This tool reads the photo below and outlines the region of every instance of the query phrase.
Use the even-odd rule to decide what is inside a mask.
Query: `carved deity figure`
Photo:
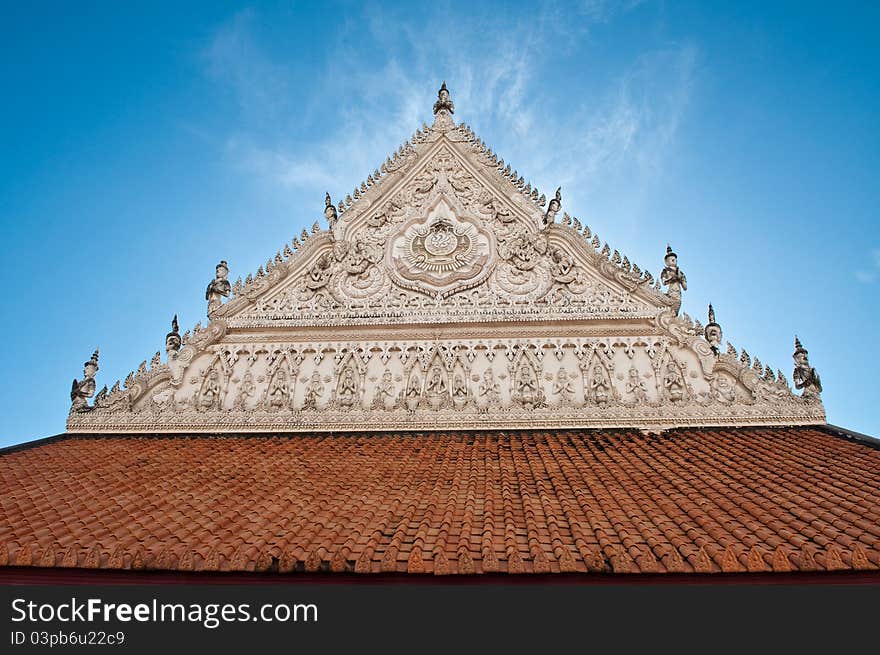
[[[206,299],[208,302],[208,316],[211,317],[222,305],[222,298],[229,296],[231,288],[230,282],[227,279],[229,271],[228,266],[226,261],[221,261],[216,267],[216,274],[215,279],[210,282],[206,291]]]
[[[324,215],[331,229],[335,226],[338,216],[337,211],[332,202],[329,192],[326,192],[325,197],[325,204]]]
[[[416,373],[410,378],[408,386],[405,393],[408,398],[417,397],[421,395],[421,382],[419,377]]]
[[[482,380],[479,385],[478,390],[480,398],[484,400],[486,407],[496,407],[500,402],[500,387],[494,376],[492,368],[488,368],[483,372]]]
[[[520,271],[528,271],[534,269],[540,259],[539,255],[545,254],[547,250],[547,240],[544,234],[529,234],[518,232],[508,239],[499,250],[500,256],[508,261]]]
[[[321,254],[311,267],[308,270],[302,282],[303,287],[303,291],[309,291],[314,292],[325,286],[331,277],[333,270],[333,254],[326,252]]]
[[[197,408],[201,411],[220,409],[221,395],[222,390],[219,371],[215,368],[210,370],[204,381],[197,398]]]
[[[596,364],[593,368],[592,375],[590,381],[590,391],[593,398],[596,403],[601,406],[606,405],[610,399],[611,385],[610,380],[606,371],[602,365]]]
[[[389,219],[387,211],[381,211],[371,216],[367,220],[367,226],[374,228],[379,228],[385,225],[389,222]]]
[[[711,382],[711,387],[714,398],[719,402],[727,404],[735,401],[736,397],[734,388],[731,384],[727,376],[718,374]]]
[[[317,406],[318,400],[324,392],[325,386],[322,382],[320,374],[318,371],[314,371],[311,378],[305,394],[303,408],[305,410],[316,410]]]
[[[515,216],[505,207],[490,197],[488,201],[484,205],[486,209],[492,214],[493,218],[504,224],[515,222]]]
[[[166,353],[169,359],[170,359],[180,350],[182,343],[181,337],[179,333],[178,319],[176,313],[172,320],[171,326],[172,328],[170,332],[166,335]]]
[[[635,366],[631,366],[628,372],[628,377],[625,388],[627,393],[633,396],[636,401],[641,402],[645,402],[647,398],[647,390],[644,382],[641,378],[639,371]]]
[[[568,284],[572,282],[576,279],[576,272],[573,261],[566,251],[560,248],[554,248],[551,253],[551,270],[554,280],[562,284]]]
[[[571,403],[574,395],[574,390],[571,379],[565,369],[561,367],[557,373],[553,386],[553,393],[559,397],[560,404],[566,405]]]
[[[454,114],[454,105],[451,100],[449,92],[444,81],[438,92],[438,98],[433,107],[433,112],[436,116],[442,109],[446,111],[450,114]]]
[[[348,366],[344,371],[337,386],[337,392],[336,396],[338,405],[344,408],[350,408],[355,405],[358,399],[358,392],[356,376],[351,366]]]
[[[238,394],[234,402],[234,410],[245,411],[247,400],[255,394],[256,387],[252,375],[250,371],[246,371],[240,384],[238,390]]]
[[[429,405],[435,409],[441,408],[447,405],[449,400],[449,390],[447,378],[440,366],[434,366],[430,371],[426,379],[424,392],[424,396]]]
[[[540,384],[537,376],[532,366],[526,363],[520,366],[516,376],[514,392],[511,399],[521,404],[525,409],[532,409],[543,407],[545,403],[545,394],[540,388]]]
[[[432,370],[430,375],[426,384],[426,393],[431,394],[444,394],[447,390],[447,386],[445,377],[439,367],[434,367]]]
[[[383,372],[381,380],[377,386],[375,395],[372,401],[371,408],[375,410],[378,409],[389,409],[389,401],[393,401],[394,397],[394,385],[392,372],[388,370]]]
[[[793,375],[793,379],[796,389],[802,389],[802,397],[806,399],[819,399],[822,391],[822,388],[819,376],[815,368],[811,367],[808,358],[808,352],[802,345],[798,338],[795,336],[795,350],[793,354],[795,365]]]
[[[704,336],[709,343],[713,351],[717,356],[721,351],[722,335],[722,331],[721,327],[716,321],[715,313],[711,302],[708,307],[708,315],[709,321],[704,330]]]
[[[683,400],[685,388],[684,381],[678,368],[675,363],[670,361],[667,365],[663,380],[664,387],[671,401],[676,402]]]
[[[561,186],[556,191],[554,197],[549,202],[547,210],[543,216],[542,223],[542,228],[545,228],[555,221],[555,217],[561,208],[562,197],[561,194]]]
[[[273,410],[282,409],[288,405],[290,390],[287,373],[281,367],[271,379],[267,391],[267,395],[266,404],[268,409]]]
[[[83,379],[79,381],[75,379],[73,381],[70,395],[72,404],[71,410],[81,411],[89,409],[88,402],[88,398],[92,397],[95,393],[96,388],[95,375],[99,368],[98,364],[99,352],[97,348],[88,361],[84,365]]]
[[[475,182],[474,178],[464,170],[459,168],[454,168],[447,176],[447,180],[449,184],[465,204],[469,204],[473,198],[479,187]]]
[[[376,253],[371,250],[365,242],[357,240],[352,247],[348,249],[347,255],[343,262],[343,267],[345,271],[351,275],[363,275],[371,265],[377,260]]]
[[[459,371],[453,376],[452,392],[453,399],[457,405],[461,405],[467,400],[468,394],[468,389],[463,375]]]
[[[668,287],[667,294],[673,302],[672,306],[677,316],[681,306],[681,292],[687,290],[687,283],[686,278],[682,270],[677,266],[677,254],[672,251],[671,247],[667,244],[667,251],[664,258],[665,266],[662,270],[660,278],[662,284]]]
[[[421,400],[422,394],[421,380],[417,372],[413,372],[409,379],[406,387],[403,393],[407,410],[414,411]]]

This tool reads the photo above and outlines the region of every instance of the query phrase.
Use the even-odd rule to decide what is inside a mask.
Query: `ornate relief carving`
[[[794,396],[785,378],[733,348],[721,353],[721,330],[711,309],[706,328],[679,313],[686,279],[669,247],[659,282],[574,219],[561,212],[561,188],[549,201],[482,143],[469,127],[452,122],[454,108],[445,84],[438,93],[433,126],[422,128],[336,207],[326,193],[324,213],[332,232],[306,231],[252,274],[230,286],[226,262],[221,262],[206,294],[211,322],[179,336],[176,320],[166,338],[166,364],[157,356],[126,377],[125,388],[102,389],[95,397],[94,411],[72,411],[67,426],[76,431],[224,431],[432,429],[713,425],[818,423],[824,421],[819,379],[800,343],[796,342],[794,382],[804,397]],[[95,388],[98,352],[70,394],[75,409],[85,410]],[[423,326],[402,338],[400,324]]]
[[[361,398],[363,391],[363,373],[353,353],[349,352],[344,356],[340,362],[338,378],[330,404],[341,409],[349,409],[360,406]]]
[[[631,402],[634,404],[647,402],[647,389],[644,380],[642,380],[640,370],[634,366],[630,366],[627,381],[625,387],[626,393],[629,397]]]
[[[572,379],[564,367],[560,367],[557,372],[555,379],[551,376],[550,378],[553,382],[552,392],[558,399],[558,404],[567,406],[573,404],[575,391],[573,385]]]
[[[513,402],[518,404],[527,409],[538,409],[546,406],[546,396],[544,391],[541,387],[540,377],[542,366],[532,354],[526,349],[521,349],[517,355],[511,367],[512,377],[512,386],[510,396]]]
[[[377,384],[371,406],[371,410],[395,410],[398,406],[398,399],[392,371],[386,370],[382,374],[381,381]]]
[[[245,411],[251,408],[251,399],[255,396],[257,387],[254,382],[253,376],[250,370],[245,372],[238,389],[238,392],[235,398],[233,409],[237,411]]]
[[[428,295],[440,298],[477,285],[484,281],[492,271],[494,243],[492,235],[476,220],[465,215],[457,214],[446,199],[440,195],[422,218],[415,218],[406,223],[388,241],[386,249],[386,263],[395,283],[402,287],[420,291]]]

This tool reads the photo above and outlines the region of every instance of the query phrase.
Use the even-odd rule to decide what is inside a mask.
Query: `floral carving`
[[[254,273],[230,286],[224,261],[206,292],[211,321],[180,336],[176,323],[166,337],[166,364],[155,356],[127,377],[125,387],[95,392],[96,361],[72,387],[70,431],[267,431],[525,428],[571,426],[627,426],[653,429],[682,425],[796,424],[824,422],[819,376],[796,341],[794,383],[804,397],[793,394],[785,378],[742,352],[721,352],[721,331],[711,310],[706,328],[678,312],[687,281],[669,247],[659,282],[562,211],[561,189],[549,200],[481,142],[467,126],[453,124],[453,104],[445,86],[438,93],[434,125],[421,129],[337,206],[325,195],[324,215],[332,231],[305,230]]]

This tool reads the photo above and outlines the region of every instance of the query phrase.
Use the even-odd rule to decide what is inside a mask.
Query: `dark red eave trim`
[[[420,584],[453,585],[494,584],[511,585],[545,584],[654,585],[679,584],[696,585],[705,584],[724,585],[749,584],[774,585],[813,584],[880,585],[880,570],[773,573],[689,574],[526,574],[519,575],[497,574],[436,576],[432,575],[392,574],[300,573],[283,574],[191,572],[23,567],[0,567],[0,584],[39,585],[80,584],[84,585],[179,584],[250,584],[254,585],[305,584],[371,584],[394,585]]]

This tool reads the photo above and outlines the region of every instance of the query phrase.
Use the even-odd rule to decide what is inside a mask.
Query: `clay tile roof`
[[[0,456],[0,566],[200,571],[409,573],[438,575],[495,573],[732,574],[880,569],[880,449],[812,428],[683,429],[649,437],[629,430],[392,434],[67,437]]]

